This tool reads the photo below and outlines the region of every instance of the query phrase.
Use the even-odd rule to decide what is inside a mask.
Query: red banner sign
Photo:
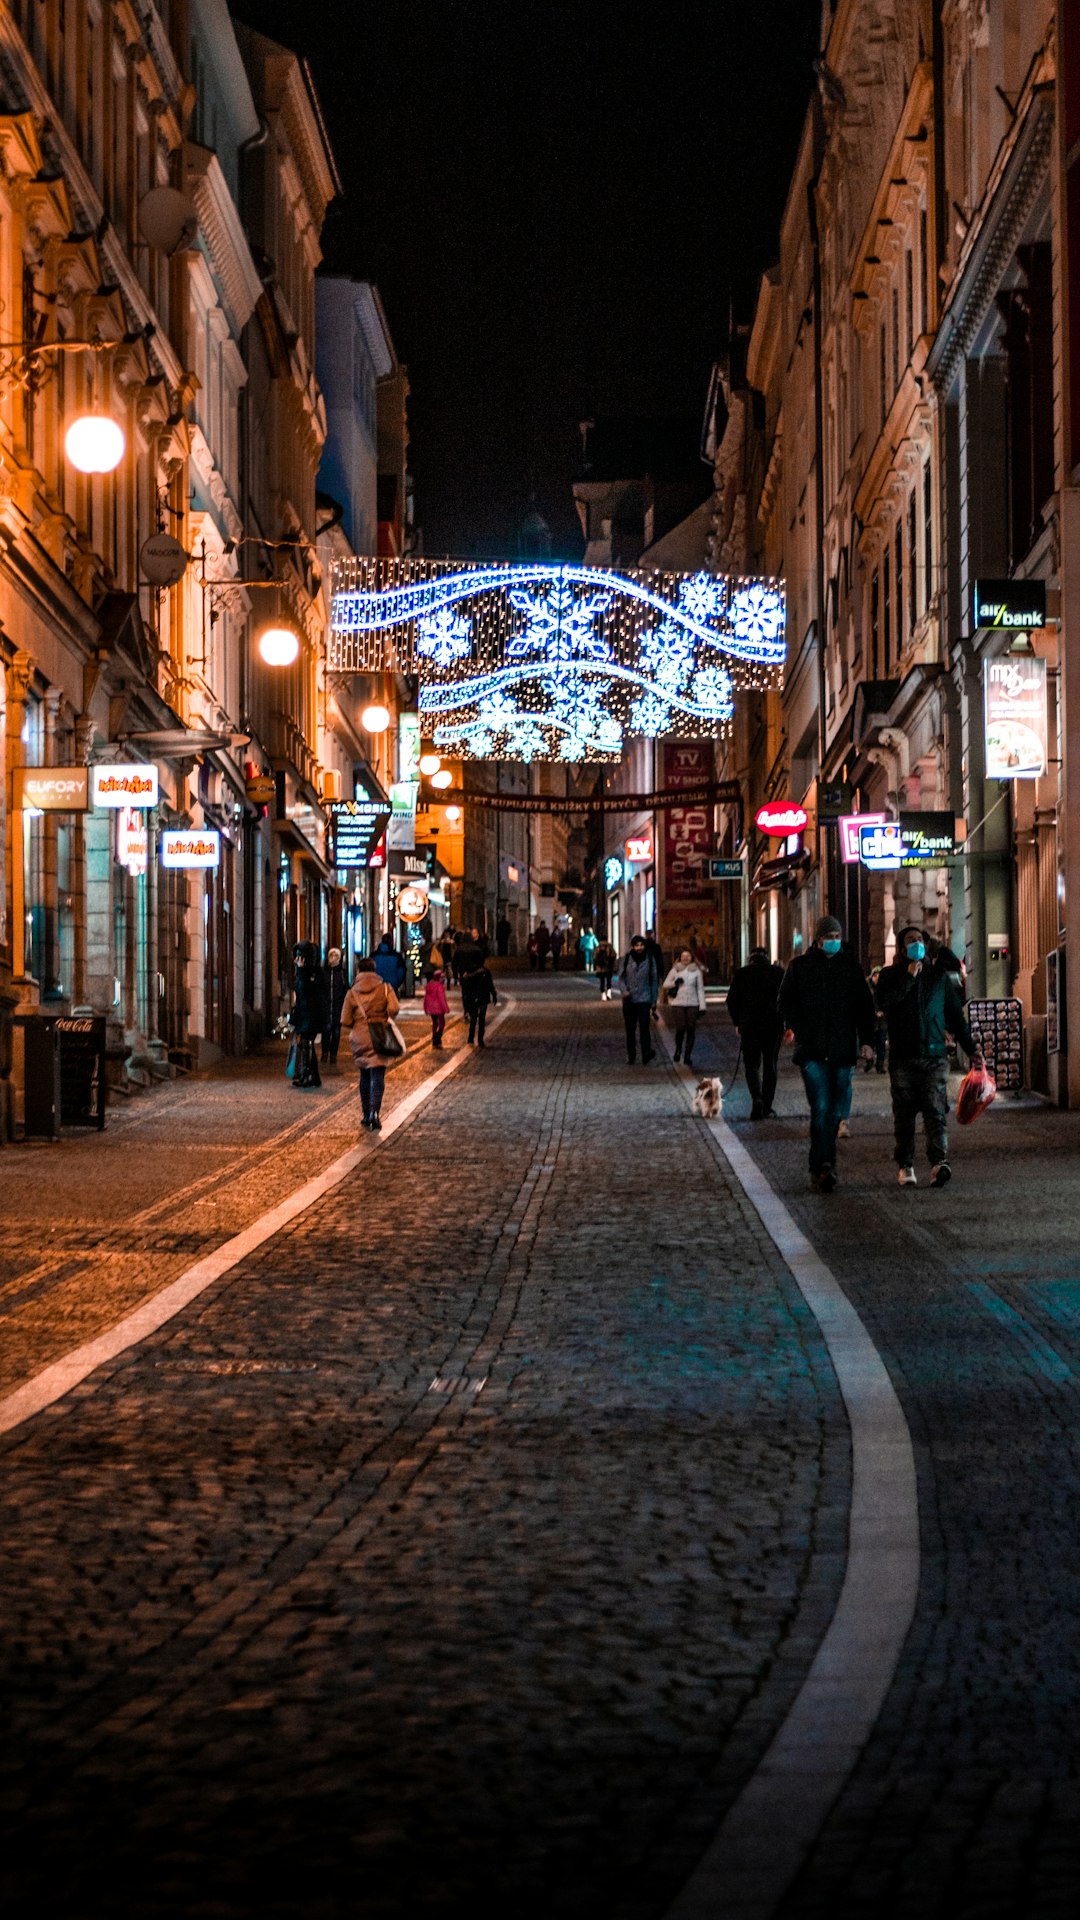
[[[664,816],[664,902],[696,901],[714,907],[707,877],[707,861],[713,850],[713,806],[709,804],[690,804],[669,807]],[[670,741],[663,742],[663,787],[668,790],[706,790],[715,773],[715,744],[711,741]]]
[[[774,837],[785,838],[805,830],[808,823],[808,815],[805,808],[789,802],[773,802],[760,807],[755,816],[755,824],[761,832]]]

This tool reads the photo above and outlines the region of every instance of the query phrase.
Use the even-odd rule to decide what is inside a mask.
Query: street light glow
[[[294,663],[298,656],[300,648],[299,638],[292,629],[281,627],[272,627],[263,631],[258,642],[259,655],[267,665],[274,667],[286,667]]]
[[[125,436],[119,424],[108,416],[96,415],[83,415],[74,420],[68,428],[65,437],[65,449],[68,460],[77,470],[87,475],[112,473],[119,464],[125,452]]]
[[[422,775],[431,776],[438,772],[441,766],[441,760],[439,756],[433,753],[424,753],[419,760],[419,769]]]
[[[450,787],[453,783],[453,773],[448,769],[442,769],[431,776],[431,784],[434,788],[443,789]]]
[[[365,708],[360,716],[361,724],[365,731],[375,734],[384,732],[389,728],[391,716],[388,709],[380,703],[374,703]]]
[[[445,808],[445,814],[448,822],[455,823],[460,820],[462,809],[454,804]]]

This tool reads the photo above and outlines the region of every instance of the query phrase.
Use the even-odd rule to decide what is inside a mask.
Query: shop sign
[[[215,829],[193,829],[189,830],[165,830],[161,836],[161,863],[164,868],[217,868],[220,864],[220,833]]]
[[[398,776],[401,783],[418,783],[420,779],[419,763],[421,751],[421,728],[418,713],[403,712],[399,715],[398,728]]]
[[[741,880],[744,875],[744,862],[740,859],[712,858],[708,862],[709,879],[713,881],[728,880]]]
[[[158,769],[153,763],[112,764],[96,764],[91,768],[92,794],[95,807],[126,809],[151,809],[158,805],[159,791]]]
[[[985,777],[989,780],[1040,778],[1047,769],[1048,737],[1046,662],[1031,655],[1009,654],[984,663]]]
[[[870,812],[863,814],[841,816],[838,821],[842,865],[858,865],[860,858],[859,832],[863,826],[879,826],[885,824],[886,817],[883,813]]]
[[[386,831],[385,830],[372,849],[367,863],[370,869],[385,869],[387,865],[388,852]]]
[[[146,813],[143,808],[132,805],[118,808],[116,812],[116,856],[118,863],[126,868],[134,879],[147,873],[149,836]]]
[[[329,802],[332,863],[339,871],[385,864],[385,833],[391,813],[383,801],[368,798]],[[376,863],[375,854],[380,844],[383,849],[382,858]]]
[[[849,783],[837,783],[827,784],[820,781],[817,792],[817,817],[821,823],[836,821],[850,810],[851,800],[851,788]]]
[[[654,845],[652,833],[629,837],[625,843],[626,860],[633,864],[649,864],[654,858]]]
[[[388,849],[414,851],[415,845],[416,810],[419,787],[417,782],[401,781],[390,785],[391,816],[388,831]]]
[[[426,917],[429,909],[428,891],[411,884],[402,890],[397,897],[396,908],[398,916],[407,923],[419,923]]]
[[[432,868],[433,860],[433,848],[423,850],[391,851],[388,860],[388,870],[391,874],[414,879],[419,883],[426,884]]]
[[[1046,585],[1040,580],[1027,581],[1004,579],[978,580],[974,582],[973,615],[975,629],[999,629],[1027,631],[1044,628],[1046,624]]]
[[[613,891],[622,884],[624,873],[624,861],[618,856],[613,855],[606,858],[604,864],[604,879],[607,892]]]
[[[277,788],[274,774],[254,774],[245,780],[245,791],[247,799],[252,805],[261,806],[270,805],[275,801]]]
[[[790,802],[775,802],[760,806],[755,816],[755,823],[760,832],[773,837],[786,838],[805,830],[808,823],[807,809]]]
[[[902,812],[899,817],[901,834],[909,849],[911,858],[903,861],[904,866],[952,855],[956,852],[956,822],[953,813],[936,811]]]
[[[87,812],[90,806],[88,769],[84,767],[26,767],[13,769],[13,804],[15,808],[35,809],[40,812]]]
[[[899,870],[904,856],[910,851],[904,839],[898,822],[885,822],[877,825],[861,825],[859,833],[860,862],[870,871]]]

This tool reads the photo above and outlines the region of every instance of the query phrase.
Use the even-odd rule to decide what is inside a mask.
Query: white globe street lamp
[[[445,808],[445,813],[447,821],[451,823],[455,823],[460,821],[462,809],[454,804]]]
[[[388,709],[380,703],[374,703],[365,708],[360,716],[361,724],[365,731],[375,734],[385,732],[390,724],[391,717]]]
[[[79,471],[87,475],[112,473],[119,464],[125,453],[125,436],[119,424],[108,416],[90,414],[77,417],[68,428],[65,437],[65,449],[68,460]]]
[[[267,665],[274,667],[286,667],[294,663],[299,654],[300,644],[297,634],[289,628],[271,627],[262,632],[258,642],[259,655]]]
[[[440,757],[433,753],[424,753],[419,760],[419,770],[423,776],[431,776],[440,770],[441,762]]]
[[[437,789],[446,789],[453,785],[453,773],[448,769],[443,768],[431,776],[431,786]]]

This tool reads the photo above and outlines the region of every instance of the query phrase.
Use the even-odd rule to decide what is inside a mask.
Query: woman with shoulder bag
[[[706,1010],[706,998],[703,972],[691,950],[684,948],[662,984],[666,1002],[672,1013],[675,1042],[674,1058],[677,1063],[685,1056],[685,1064],[692,1065],[692,1054],[698,1018]]]
[[[373,959],[365,958],[357,962],[356,976],[342,1006],[341,1029],[349,1032],[351,1053],[359,1068],[362,1123],[365,1130],[381,1131],[380,1111],[388,1061],[401,1056],[404,1050],[391,1020],[399,1010],[399,1001],[395,990],[378,976]],[[386,1050],[388,1041],[392,1043],[392,1050]]]

